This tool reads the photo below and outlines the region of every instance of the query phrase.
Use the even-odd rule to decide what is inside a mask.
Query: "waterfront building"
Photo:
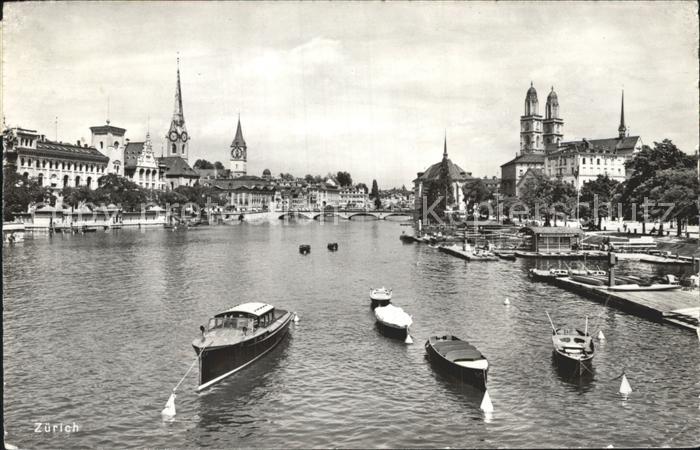
[[[576,228],[562,227],[536,227],[525,227],[520,230],[524,236],[523,246],[529,250],[534,252],[545,253],[568,253],[576,251],[579,247],[583,233],[580,229]]]
[[[33,130],[15,127],[3,131],[3,166],[10,165],[16,167],[17,172],[26,178],[36,178],[42,186],[50,187],[56,196],[60,196],[60,191],[65,187],[77,187],[86,186],[91,189],[96,188],[98,178],[107,173],[109,158],[101,153],[97,149],[79,141],[75,144],[47,140],[45,136]]]
[[[513,160],[501,165],[501,189],[503,194],[507,196],[518,196],[520,193],[519,187],[522,185],[521,180],[524,174],[530,170],[542,171],[544,167],[545,155],[542,153],[526,153],[516,156]]]
[[[308,209],[306,187],[297,182],[285,182],[276,184],[275,199],[276,210],[301,210]]]
[[[463,193],[463,188],[466,183],[474,179],[471,172],[467,172],[453,162],[448,158],[447,147],[445,137],[443,156],[443,160],[430,166],[426,171],[417,173],[417,178],[413,179],[414,187],[414,207],[419,211],[422,207],[423,197],[427,192],[425,188],[430,184],[435,182],[440,178],[441,166],[446,165],[452,185],[452,196],[454,200],[451,206],[452,210],[465,210],[466,206]]]
[[[610,140],[597,140],[593,142],[585,140],[565,143],[558,149],[546,155],[544,173],[549,177],[560,177],[564,182],[572,185],[579,189],[588,181],[594,180],[600,175],[606,175],[610,178],[624,183],[626,176],[625,163],[626,159],[625,155],[617,151],[616,147],[621,141],[615,143]],[[600,141],[613,145],[600,145]]]
[[[231,176],[235,178],[247,175],[247,146],[242,134],[241,122],[239,115],[237,126],[236,133],[230,147],[230,164]]]
[[[364,209],[370,205],[370,203],[367,190],[363,187],[351,186],[340,187],[339,194],[339,206],[343,208],[360,208]]]
[[[629,136],[624,117],[624,92],[622,92],[620,122],[618,129],[618,137],[612,138],[598,139],[562,142],[559,147],[551,149],[547,154],[545,160],[545,172],[547,176],[553,177],[560,176],[567,182],[579,188],[587,181],[595,180],[600,175],[605,175],[620,182],[622,182],[632,174],[625,169],[625,163],[634,157],[642,148],[643,142],[639,136]]]
[[[500,192],[501,186],[501,180],[495,176],[493,176],[489,178],[485,175],[481,180],[485,186],[486,186],[489,191],[495,194]]]
[[[236,178],[220,179],[209,179],[201,180],[202,185],[213,187],[221,192],[221,195],[227,199],[227,207],[236,211],[247,212],[251,212],[268,211],[276,208],[275,193],[277,188],[271,182],[260,177],[249,175],[244,175]]]
[[[535,179],[539,176],[544,174],[543,170],[539,168],[528,168],[523,175],[519,178],[517,183],[515,187],[515,190],[518,194],[521,193],[528,180]]]
[[[167,148],[166,155],[159,158],[158,162],[164,173],[164,187],[168,189],[173,189],[179,186],[191,186],[197,183],[199,179],[199,175],[189,166],[188,161],[190,138],[187,131],[184,115],[179,66],[179,57],[178,60],[174,110],[169,129],[166,135]]]
[[[149,189],[157,189],[161,190],[165,188],[164,179],[165,167],[154,154],[150,135],[147,131],[145,142],[128,142],[124,151],[124,176],[130,179],[142,187]]]
[[[340,206],[341,195],[340,190],[335,182],[330,178],[325,179],[322,183],[312,184],[307,187],[307,204],[309,209],[323,209],[328,206],[335,207]]]
[[[124,165],[125,137],[126,129],[110,125],[109,118],[104,125],[90,127],[91,133],[91,146],[97,149],[102,153],[109,158],[107,172],[111,174],[124,175]]]

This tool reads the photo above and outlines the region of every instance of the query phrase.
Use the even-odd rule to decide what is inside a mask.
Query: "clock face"
[[[236,147],[231,151],[232,158],[236,159],[240,159],[242,155],[242,151],[240,148]]]
[[[188,136],[187,132],[183,131],[181,135],[180,136],[183,142],[186,142],[188,140]]]
[[[174,130],[170,132],[169,136],[170,140],[174,142],[175,141],[177,140],[178,136],[177,132]]]

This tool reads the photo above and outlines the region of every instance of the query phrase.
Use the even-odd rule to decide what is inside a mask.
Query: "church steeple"
[[[180,77],[179,60],[179,56],[177,59],[177,82],[176,87],[174,108],[173,117],[172,121],[179,125],[184,124],[184,115],[182,103],[181,84]]]
[[[443,160],[449,159],[448,158],[447,148],[446,139],[446,132],[445,130],[444,145],[443,156]]]
[[[240,114],[239,114],[236,133],[233,141],[231,145],[232,147],[237,146],[243,148],[247,148],[244,138],[243,138],[241,125],[240,118]]]
[[[559,109],[558,97],[552,85],[551,91],[547,98],[545,109],[545,118],[543,122],[543,137],[545,146],[554,144],[557,145],[563,140],[563,121],[560,116]]]
[[[188,145],[189,137],[186,129],[183,108],[179,62],[179,56],[177,59],[177,76],[173,116],[171,122],[166,138],[168,141],[168,156],[178,156],[186,160],[188,159]]]
[[[240,119],[240,114],[239,114],[236,132],[234,139],[231,144],[230,149],[231,147],[230,169],[233,177],[239,177],[247,174],[247,146],[243,137]]]
[[[626,136],[627,128],[625,124],[624,113],[624,90],[622,90],[621,108],[620,123],[619,128],[618,126],[619,138],[621,139],[625,137]]]
[[[537,92],[532,82],[526,94],[524,109],[524,114],[521,118],[520,147],[523,154],[527,153],[540,152],[544,150],[543,131],[543,120],[538,111],[538,101]]]

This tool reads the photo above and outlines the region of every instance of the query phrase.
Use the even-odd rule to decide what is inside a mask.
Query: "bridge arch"
[[[376,220],[381,220],[380,215],[369,212],[355,212],[357,213],[352,213],[348,214],[348,220],[352,220],[353,217],[363,217],[361,216],[367,217],[371,217],[375,219]]]

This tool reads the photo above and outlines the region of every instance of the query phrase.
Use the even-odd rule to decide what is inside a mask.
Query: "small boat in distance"
[[[299,252],[304,255],[308,254],[311,250],[311,246],[307,244],[304,244],[299,246]]]
[[[404,340],[409,344],[409,328],[412,324],[412,318],[402,308],[390,304],[374,308],[375,316],[380,332],[386,336]]]
[[[262,302],[251,302],[241,304],[217,314],[210,319],[207,327],[201,326],[202,336],[193,340],[192,345],[199,358],[199,376],[198,391],[209,387],[249,365],[273,349],[287,334],[290,323],[295,314]]]
[[[540,281],[552,279],[552,278],[565,277],[569,275],[567,270],[550,268],[551,269],[541,269],[531,268],[528,272],[529,278],[536,281]]]
[[[392,290],[383,287],[381,288],[370,289],[370,294],[369,294],[371,301],[371,307],[375,308],[379,306],[384,306],[388,305],[391,301],[392,295]]]
[[[445,335],[441,336],[432,336],[425,342],[425,348],[430,360],[434,365],[448,373],[459,378],[463,382],[473,385],[481,390],[486,390],[487,377],[489,364],[487,360],[480,351],[466,341],[450,335]]]
[[[330,251],[337,251],[338,249],[338,244],[336,243],[328,243],[327,248]]]
[[[414,236],[403,233],[402,233],[399,238],[404,243],[412,243],[416,241],[415,237]]]
[[[592,338],[588,332],[588,318],[586,318],[586,325],[584,333],[577,329],[572,330],[560,328],[556,329],[547,311],[546,313],[552,327],[552,334],[553,352],[558,365],[564,370],[573,375],[582,375],[586,370],[590,371],[590,367],[595,351],[594,343]]]
[[[516,261],[516,256],[514,252],[513,251],[501,250],[497,250],[493,252],[498,258],[505,260],[512,261]]]

